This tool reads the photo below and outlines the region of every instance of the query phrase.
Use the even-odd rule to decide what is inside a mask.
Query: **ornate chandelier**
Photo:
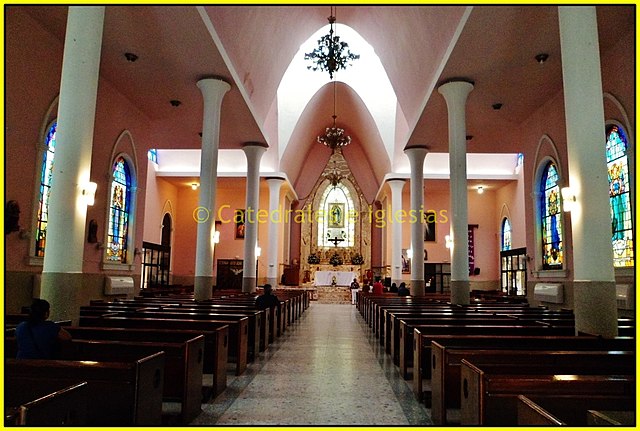
[[[336,119],[337,117],[334,112],[333,119],[333,126],[325,128],[325,134],[317,137],[317,142],[327,146],[333,150],[339,147],[343,147],[350,144],[351,140],[351,136],[345,135],[345,130],[336,126]]]
[[[340,171],[335,165],[335,160],[333,168],[329,171],[323,174],[323,177],[329,181],[331,185],[335,188],[340,182],[343,177],[342,173]]]
[[[305,53],[305,60],[310,60],[314,63],[306,68],[315,71],[319,70],[329,72],[330,79],[333,79],[333,74],[340,69],[345,69],[349,62],[360,58],[360,56],[351,52],[346,42],[341,42],[339,36],[334,36],[334,30],[333,26],[336,21],[335,15],[335,9],[331,6],[331,15],[328,19],[330,26],[330,30],[329,34],[322,36],[318,41],[318,47],[314,49],[311,53]]]

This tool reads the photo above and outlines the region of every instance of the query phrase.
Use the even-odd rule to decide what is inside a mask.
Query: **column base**
[[[242,284],[242,292],[245,293],[251,293],[256,292],[257,288],[256,287],[256,283],[257,281],[255,277],[243,277]]]
[[[573,281],[574,299],[574,303],[575,325],[577,333],[585,333],[600,336],[607,338],[614,337],[618,335],[616,291],[615,282],[599,281]]]
[[[73,325],[77,325],[79,321],[79,306],[78,302],[79,294],[82,288],[83,273],[67,273],[43,272],[41,280],[41,289],[39,297],[46,300],[50,303],[50,320],[72,320]]]
[[[470,303],[470,282],[467,280],[451,280],[450,288],[451,290],[451,303],[456,304],[465,305]]]
[[[195,276],[194,281],[194,298],[197,300],[204,300],[211,299],[212,297],[213,276]]]
[[[411,296],[425,296],[425,283],[423,279],[417,280],[413,280],[413,278],[410,282],[411,284],[410,288]]]

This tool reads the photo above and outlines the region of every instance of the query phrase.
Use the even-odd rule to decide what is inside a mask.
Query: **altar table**
[[[345,271],[315,271],[315,280],[314,282],[315,286],[331,286],[335,278],[335,285],[340,286],[350,286],[350,285],[354,278],[357,278],[357,274],[355,272]]]

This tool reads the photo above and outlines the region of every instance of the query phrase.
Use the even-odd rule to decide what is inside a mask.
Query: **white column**
[[[411,229],[411,247],[413,251],[413,257],[411,261],[411,292],[412,296],[425,296],[424,266],[422,256],[424,246],[423,239],[424,190],[424,181],[423,176],[424,166],[424,160],[428,151],[427,146],[416,146],[405,147],[404,151],[409,159],[411,171],[410,192],[410,209],[412,217],[409,218]]]
[[[467,171],[466,166],[466,131],[465,108],[467,97],[473,88],[473,84],[463,81],[452,81],[439,86],[438,91],[446,100],[448,111],[450,181],[450,234],[452,239],[451,256],[451,302],[455,304],[469,304],[470,300],[468,245]]]
[[[213,272],[213,235],[215,228],[215,210],[220,121],[221,106],[224,96],[231,88],[229,84],[217,79],[202,79],[196,83],[203,96],[203,118],[199,197],[199,204],[192,214],[197,224],[196,253],[194,288],[194,296],[197,301],[212,298]]]
[[[82,189],[90,180],[91,162],[104,16],[105,6],[70,6],[68,11],[57,118],[57,145],[53,170],[46,243],[41,290],[41,297],[51,302],[51,318],[74,318],[78,315],[76,298],[82,286],[84,239],[87,206],[81,199]]]
[[[571,213],[571,222],[573,246],[574,306],[576,320],[576,331],[609,337],[617,336],[617,309],[611,238],[611,222],[604,140],[605,136],[603,98],[596,12],[595,6],[559,6],[559,16],[565,107],[569,176],[569,184],[577,198],[577,206]]]
[[[279,227],[284,222],[283,218],[284,216],[283,212],[279,206],[280,200],[280,189],[285,179],[276,177],[271,177],[266,179],[269,189],[269,209],[268,232],[267,271],[267,283],[271,284],[274,288],[278,286],[278,269]]]
[[[247,160],[246,202],[245,225],[243,276],[242,292],[256,292],[257,283],[256,276],[256,251],[258,228],[257,212],[259,209],[259,201],[260,161],[267,148],[267,144],[255,143],[247,143],[243,147]]]
[[[391,213],[388,218],[391,225],[391,281],[398,286],[402,281],[402,230],[403,220],[401,220],[402,202],[402,194],[405,183],[405,179],[395,179],[387,181],[391,191],[392,198]]]

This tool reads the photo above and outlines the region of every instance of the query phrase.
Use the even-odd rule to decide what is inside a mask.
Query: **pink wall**
[[[10,9],[11,19],[7,21],[7,31],[13,35],[6,42],[6,57],[7,101],[10,107],[7,111],[6,138],[6,160],[8,165],[16,168],[7,170],[5,174],[7,200],[14,199],[19,202],[21,210],[21,228],[27,231],[34,229],[35,212],[34,203],[37,199],[36,179],[41,161],[37,160],[37,148],[41,139],[41,130],[46,122],[55,117],[55,108],[50,118],[45,118],[47,111],[58,94],[59,88],[62,53],[62,43],[45,31],[27,15],[16,9]],[[104,242],[109,194],[109,181],[113,152],[124,152],[133,162],[138,161],[135,174],[138,190],[144,190],[146,182],[146,155],[148,144],[145,139],[150,133],[148,120],[129,100],[124,97],[107,81],[101,78],[99,82],[92,155],[91,180],[97,183],[96,204],[87,210],[87,222],[94,218],[98,224],[98,241]],[[6,236],[6,271],[25,271],[40,272],[43,267],[27,265],[31,240],[20,240],[17,233]],[[95,244],[85,243],[83,273],[102,273],[101,264],[103,250],[98,249]],[[145,205],[144,193],[139,192],[137,198],[137,213],[133,248],[141,248]],[[124,130],[129,130],[132,139],[125,138],[116,146],[118,138]],[[24,53],[38,60],[25,62]],[[139,265],[131,274],[136,275],[140,272]]]
[[[173,229],[175,234],[175,224],[176,208],[178,205],[178,188],[169,182],[161,178],[156,178],[155,174],[154,163],[148,160],[146,196],[145,200],[146,204],[144,222],[144,241],[152,242],[157,244],[161,243],[162,235],[162,224],[165,212],[169,212],[173,219]]]
[[[524,181],[523,170],[521,170],[518,181],[510,183],[496,190],[496,209],[498,217],[498,240],[497,245],[499,250],[501,246],[501,235],[502,221],[504,217],[508,217],[511,225],[512,231],[511,236],[513,249],[517,248],[526,247],[526,226]]]

